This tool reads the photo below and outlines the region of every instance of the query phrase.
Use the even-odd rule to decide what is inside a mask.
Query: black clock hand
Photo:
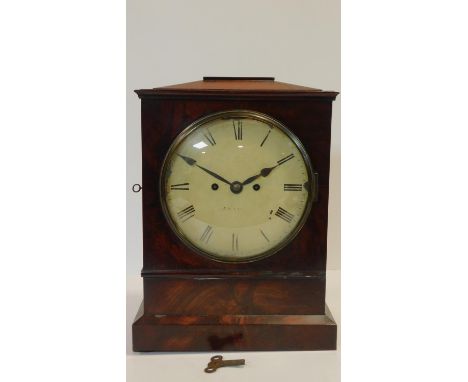
[[[277,161],[277,165],[267,168],[263,168],[260,172],[260,174],[255,175],[246,179],[242,184],[242,186],[249,184],[260,177],[265,177],[269,175],[272,170],[281,165],[285,163],[291,159],[294,158],[294,154],[289,154],[289,155]]]
[[[231,182],[230,182],[219,175],[197,164],[195,165],[212,176],[217,179],[229,185],[231,185]]]
[[[243,182],[242,183],[243,186],[249,184],[260,177],[264,177],[268,176],[273,169],[279,166],[279,164],[272,167],[267,168],[263,168],[260,172],[261,173],[254,176],[248,178]]]
[[[178,154],[176,154],[180,157],[188,164],[191,166],[194,166],[192,165],[196,164],[196,160],[192,159],[193,158],[188,157]]]
[[[206,172],[215,178],[229,185],[231,185],[231,182],[230,182],[219,175],[208,169],[201,166],[197,164],[197,161],[189,157],[183,156],[179,154],[176,154],[180,157],[188,164],[192,166],[194,165]]]

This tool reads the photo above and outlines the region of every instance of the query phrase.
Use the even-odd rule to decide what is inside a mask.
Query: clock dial
[[[161,179],[161,192],[163,208],[169,223],[181,240],[193,249],[216,260],[233,262],[252,261],[273,254],[289,242],[298,232],[307,217],[313,197],[309,185],[314,181],[312,169],[307,154],[298,139],[281,123],[263,114],[245,111],[228,111],[205,117],[191,125],[177,137],[166,156]]]

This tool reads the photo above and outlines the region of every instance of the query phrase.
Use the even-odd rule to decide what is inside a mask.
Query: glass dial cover
[[[306,220],[314,197],[313,192],[316,180],[307,154],[299,139],[278,121],[267,115],[252,111],[234,110],[213,114],[200,119],[189,126],[175,139],[166,156],[162,169],[160,189],[162,206],[169,225],[184,243],[198,253],[222,262],[249,262],[274,254],[294,238]]]

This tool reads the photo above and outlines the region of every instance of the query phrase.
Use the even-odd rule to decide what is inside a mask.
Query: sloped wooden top
[[[337,92],[329,91],[286,83],[275,81],[273,77],[204,77],[203,81],[197,81],[174,85],[150,89],[143,89],[135,91],[140,98],[145,97],[180,97],[197,96],[230,98],[235,97],[247,97],[258,96],[277,97],[292,96],[309,97],[328,98],[335,99]]]

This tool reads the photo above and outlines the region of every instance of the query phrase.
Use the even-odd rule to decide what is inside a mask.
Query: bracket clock
[[[133,350],[138,351],[169,351],[328,350],[336,348],[337,327],[325,303],[330,146],[332,103],[338,93],[278,82],[268,77],[244,78],[206,77],[201,81],[136,91],[141,100],[143,215],[143,261],[144,299],[133,325]]]

